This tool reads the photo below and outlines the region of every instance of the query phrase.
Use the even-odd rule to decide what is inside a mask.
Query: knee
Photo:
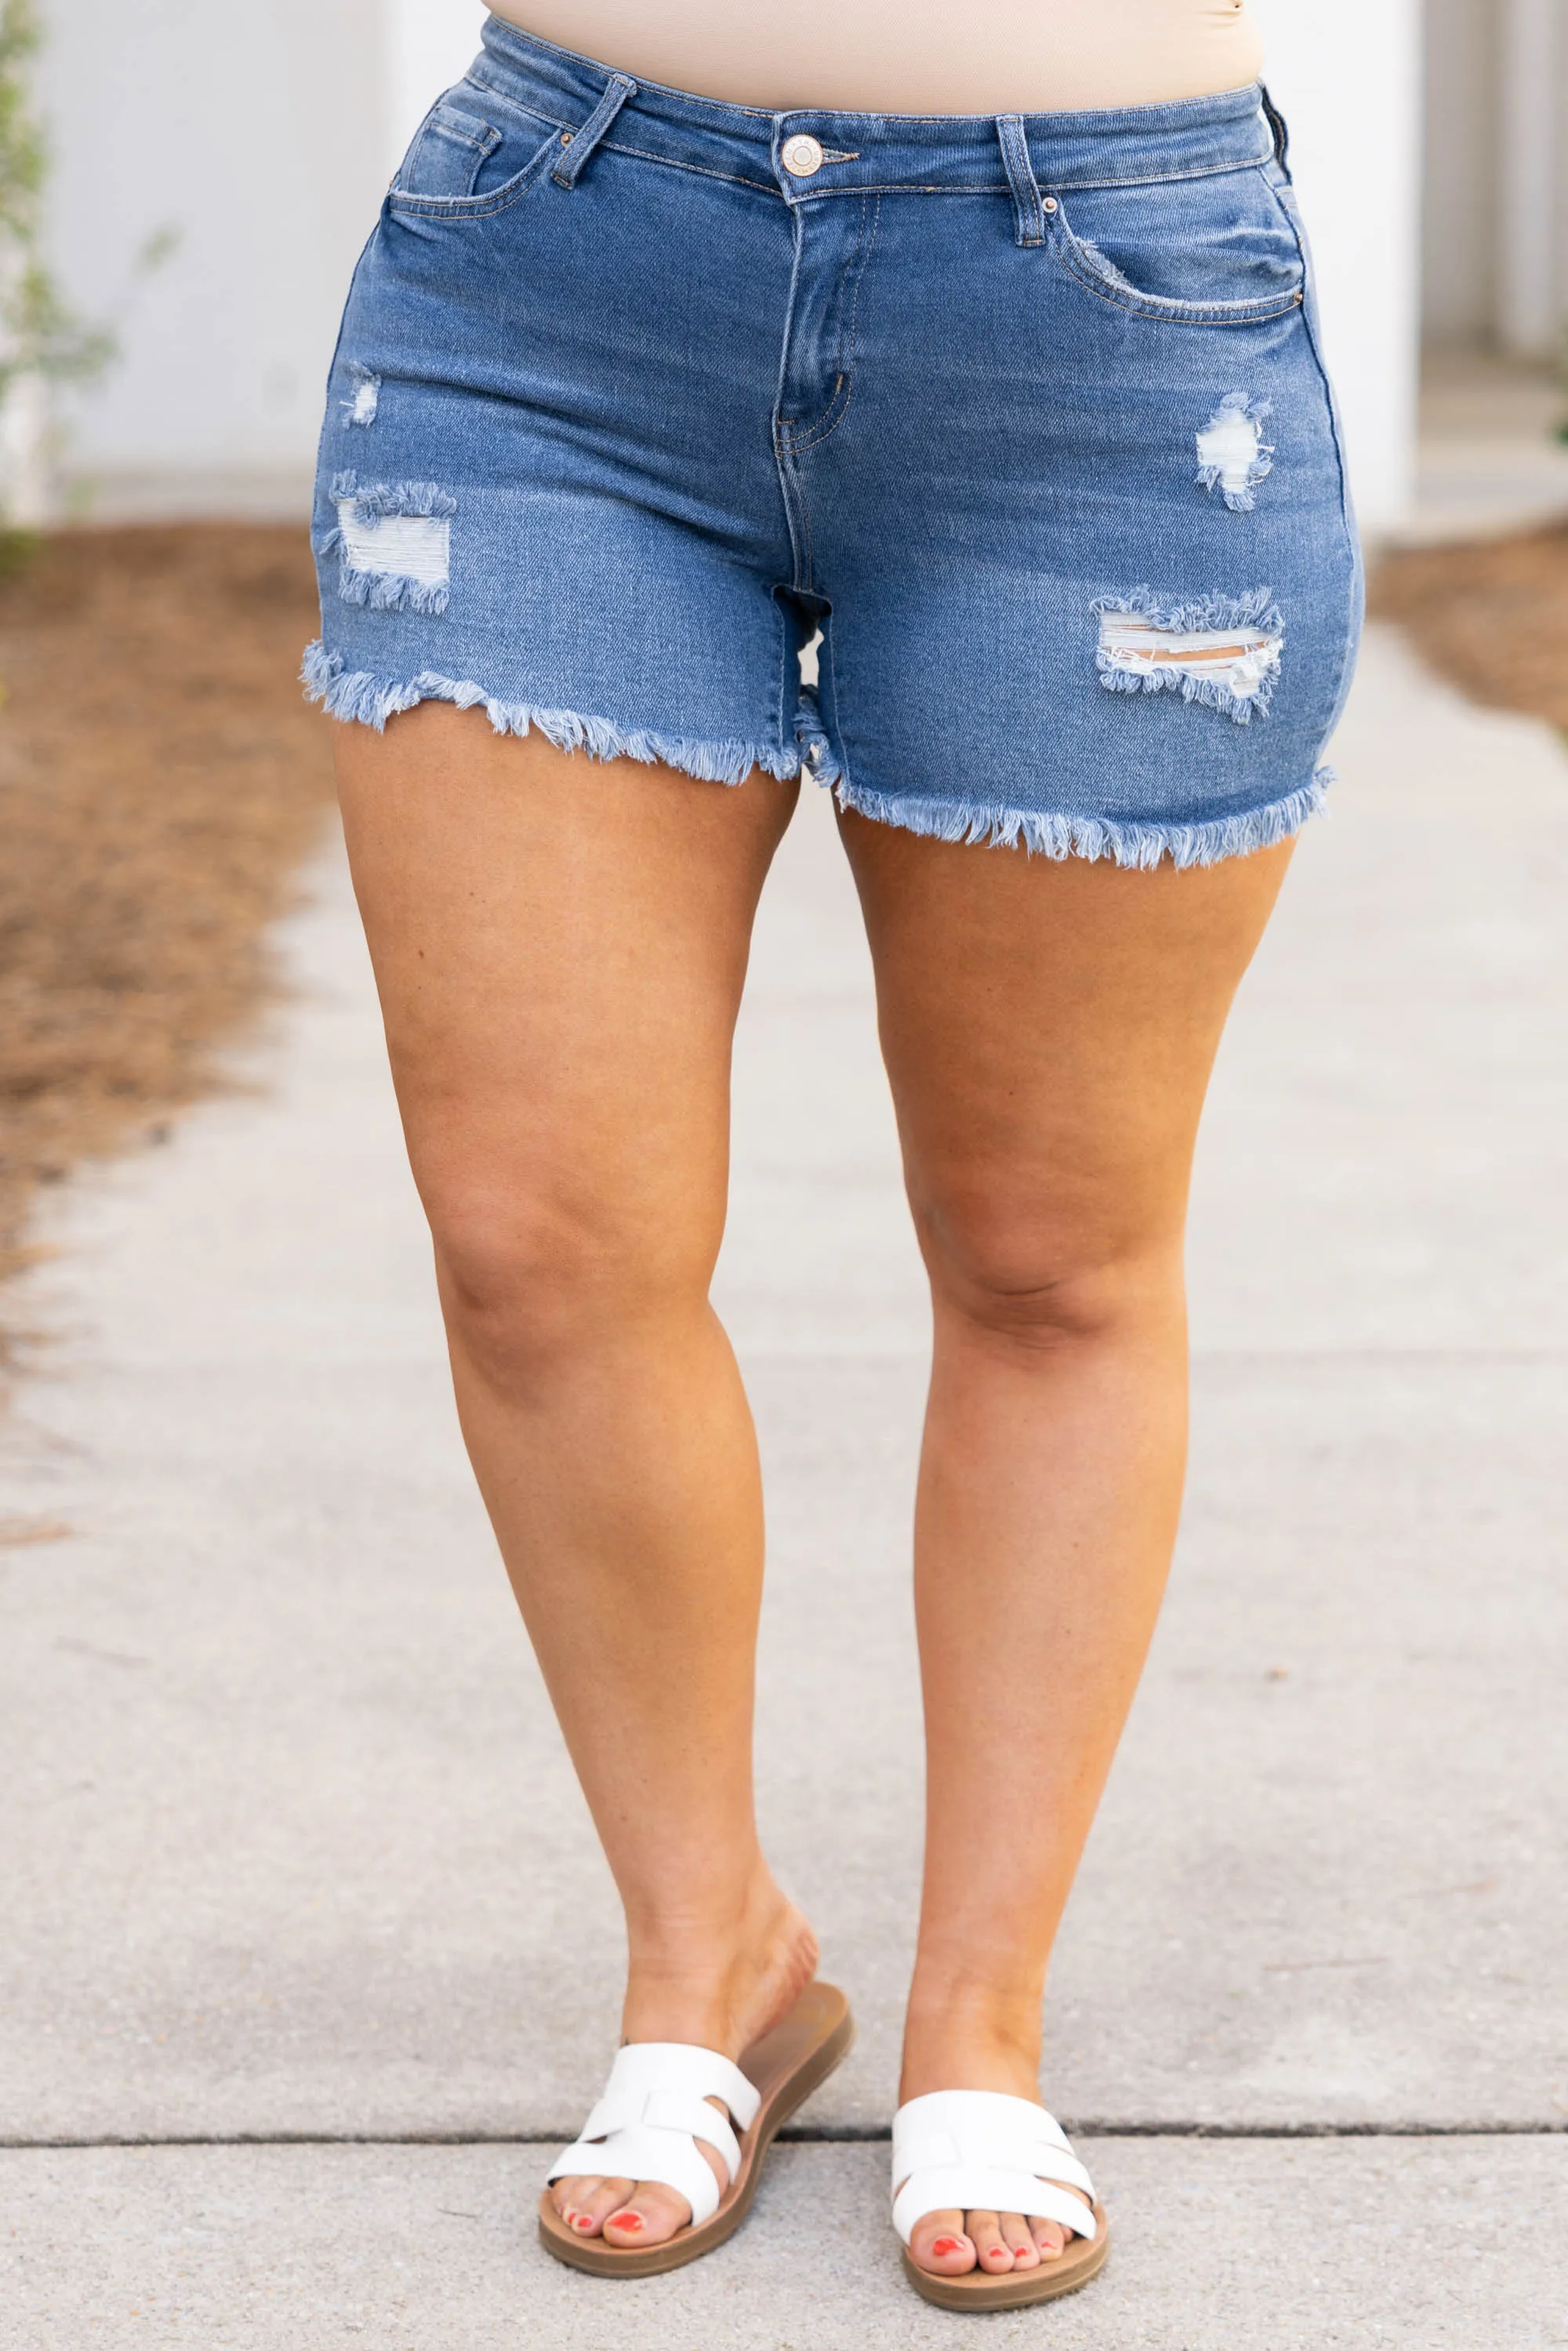
[[[981,1334],[1042,1353],[1129,1340],[1185,1312],[1181,1234],[1100,1213],[1079,1216],[1038,1204],[974,1198],[918,1218],[937,1311],[956,1316]]]
[[[465,1184],[426,1196],[444,1310],[451,1335],[486,1378],[508,1388],[526,1389],[543,1377],[559,1375],[570,1359],[589,1357],[606,1344],[706,1301],[714,1253],[640,1219],[633,1210],[528,1188],[502,1189]]]

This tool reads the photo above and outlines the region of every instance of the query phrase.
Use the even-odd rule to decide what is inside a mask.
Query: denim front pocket
[[[485,218],[506,209],[530,187],[561,147],[559,130],[467,79],[445,94],[428,112],[392,182],[388,201],[393,214],[431,218]]]
[[[1058,259],[1081,285],[1131,315],[1176,323],[1246,324],[1283,315],[1304,301],[1305,265],[1300,233],[1265,169],[1250,166],[1242,170],[1187,179],[1065,190],[1056,196],[1048,220]]]

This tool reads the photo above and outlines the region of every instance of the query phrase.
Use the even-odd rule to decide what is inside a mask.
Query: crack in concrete
[[[1222,2124],[1191,2119],[1159,2120],[1068,2119],[1062,2124],[1071,2136],[1090,2138],[1151,2138],[1277,2141],[1340,2138],[1438,2139],[1455,2137],[1568,2136],[1568,2117],[1517,2120],[1413,2121],[1317,2121]],[[413,2132],[290,2131],[24,2137],[0,2135],[0,2151],[67,2151],[119,2148],[252,2147],[332,2147],[556,2146],[566,2142],[570,2132],[560,2128],[546,2132],[465,2130]],[[783,2127],[779,2144],[820,2145],[888,2143],[892,2134],[887,2125]]]

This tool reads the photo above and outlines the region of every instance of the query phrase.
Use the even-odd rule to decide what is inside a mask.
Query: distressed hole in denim
[[[381,515],[362,521],[357,517],[351,501],[340,501],[338,508],[343,556],[350,568],[370,573],[395,574],[428,586],[444,585],[449,578],[450,526],[446,518]]]
[[[367,427],[375,422],[382,378],[361,363],[355,362],[350,365],[350,373],[353,388],[350,395],[340,402],[347,425]]]
[[[1253,510],[1257,487],[1271,470],[1275,446],[1263,441],[1262,427],[1270,413],[1270,402],[1252,400],[1245,392],[1228,392],[1207,424],[1196,436],[1199,465],[1197,480],[1206,490],[1220,489],[1226,507],[1235,513]]]
[[[1187,701],[1220,710],[1242,725],[1266,713],[1282,658],[1285,625],[1267,587],[1239,597],[1212,596],[1180,604],[1164,604],[1145,589],[1126,598],[1099,600],[1094,606],[1100,623],[1097,665],[1103,687],[1124,694],[1176,691]]]
[[[331,487],[339,522],[324,545],[340,552],[340,594],[345,601],[382,610],[410,610],[437,614],[446,610],[450,561],[450,520],[456,501],[435,484],[425,482],[360,485],[352,472],[337,475]]]

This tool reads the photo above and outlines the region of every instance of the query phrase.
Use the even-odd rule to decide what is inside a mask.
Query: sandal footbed
[[[555,2210],[548,2186],[538,2200],[538,2235],[547,2252],[571,2267],[600,2276],[642,2277],[665,2273],[701,2257],[727,2240],[741,2223],[755,2195],[764,2158],[779,2129],[843,2059],[853,2041],[852,2020],[843,1993],[829,1984],[812,1982],[780,2023],[741,2053],[738,2066],[761,2094],[762,2102],[749,2131],[738,2134],[742,2158],[737,2174],[709,2219],[696,2227],[689,2223],[659,2245],[621,2249],[574,2232]]]
[[[1060,2257],[1030,2270],[993,2275],[976,2270],[953,2277],[932,2274],[915,2263],[906,2248],[901,2248],[905,2275],[922,2298],[944,2309],[973,2312],[1020,2307],[1070,2294],[1087,2284],[1103,2267],[1109,2253],[1109,2229],[1103,2209],[1097,2202],[1092,2208],[1098,2230],[1094,2240],[1076,2238]]]

